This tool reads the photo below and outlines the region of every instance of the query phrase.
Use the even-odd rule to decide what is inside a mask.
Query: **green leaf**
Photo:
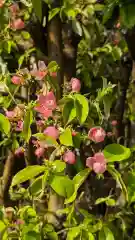
[[[30,231],[25,234],[23,238],[23,240],[41,240],[40,234],[36,232],[33,230],[34,231]]]
[[[120,60],[122,53],[121,47],[120,49],[118,46],[115,46],[112,50],[112,54],[114,61]]]
[[[0,128],[1,132],[6,133],[4,134],[8,135],[10,131],[10,123],[7,117],[6,117],[2,114],[0,112]]]
[[[68,124],[67,123],[69,124],[76,116],[76,109],[74,107],[74,102],[71,98],[71,100],[65,103],[63,110],[63,116],[64,124]]]
[[[0,236],[2,240],[7,240],[8,239],[8,235],[6,230],[7,228],[7,227],[4,222],[0,220]]]
[[[39,177],[33,181],[33,182],[29,187],[29,191],[31,195],[36,196],[40,194],[42,190],[42,187],[43,175]]]
[[[95,203],[97,205],[102,203],[105,202],[107,206],[115,206],[115,200],[110,198],[111,197],[107,197],[105,198],[98,198]]]
[[[36,14],[40,21],[42,20],[42,0],[37,0],[39,1],[35,0],[32,0],[33,7]]]
[[[75,185],[74,192],[71,197],[65,200],[65,204],[68,204],[74,201],[75,201],[75,200],[77,196],[77,192],[80,187],[84,182],[87,178],[91,171],[91,170],[87,168],[88,169],[85,169],[78,173],[73,179],[74,187]]]
[[[80,36],[82,36],[83,33],[81,25],[79,21],[75,20],[73,20],[72,23],[72,25],[74,32]]]
[[[76,94],[74,95],[75,101],[76,114],[79,120],[80,124],[82,124],[86,121],[89,111],[89,107],[88,100],[82,95],[80,94]]]
[[[67,146],[73,146],[73,143],[71,129],[70,128],[66,128],[62,134],[60,135],[59,139],[61,144]]]
[[[53,163],[55,172],[59,173],[64,171],[64,170],[66,167],[66,163],[63,161],[59,160],[55,160]]]
[[[68,8],[70,9],[66,8],[65,10],[65,14],[69,17],[68,18],[72,19],[70,18],[75,19],[76,15],[77,15],[76,11],[72,8]]]
[[[103,20],[103,24],[105,24],[111,17],[113,13],[114,9],[116,5],[116,2],[114,1],[110,2],[108,3],[110,4],[107,4],[104,10]]]
[[[52,177],[49,183],[53,190],[59,195],[66,198],[66,197],[68,198],[73,194],[74,190],[74,185],[72,181],[68,176],[55,175],[53,176]]]
[[[92,233],[88,232],[88,240],[95,240],[94,235]]]
[[[68,232],[67,236],[67,240],[74,240],[80,235],[81,231],[81,227],[79,226],[75,227],[72,227]]]
[[[85,26],[82,26],[85,38],[88,39],[92,38],[90,37],[90,33]]]
[[[60,8],[55,8],[49,11],[49,18],[48,19],[49,21],[54,17],[60,12]]]
[[[116,204],[115,200],[110,198],[106,201],[107,206],[115,206]]]
[[[33,121],[33,114],[32,109],[28,109],[26,112],[24,119],[23,134],[23,136],[26,142],[29,142],[29,140],[31,136],[31,125]]]
[[[135,13],[134,15],[135,10],[135,6],[134,2],[133,4],[128,3],[130,4],[121,5],[123,6],[120,8],[120,16],[122,24],[128,28],[132,28],[135,24]]]
[[[103,228],[100,232],[99,230],[98,236],[98,240],[106,240],[106,238]]]
[[[24,61],[25,57],[25,55],[21,55],[23,56],[20,56],[18,60],[19,68],[20,68]]]
[[[108,162],[122,161],[128,159],[130,157],[131,153],[130,149],[123,146],[119,144],[114,144],[116,143],[108,145],[104,148],[104,150],[103,151],[104,155]]]
[[[55,61],[51,61],[48,65],[47,67],[50,73],[51,72],[57,72],[58,68],[59,68],[57,63]]]
[[[128,194],[127,189],[123,180],[120,173],[112,166],[110,164],[107,168],[108,171],[119,185],[120,186],[123,193],[125,197],[125,200],[128,201]]]
[[[104,227],[104,231],[106,238],[106,240],[115,240],[114,236],[112,232],[108,227]]]
[[[128,192],[129,200],[129,204],[132,204],[130,203],[135,202],[135,172],[133,171],[129,173],[128,172],[127,185],[126,183]]]
[[[31,36],[30,36],[29,32],[25,31],[22,31],[21,34],[23,37],[23,38],[27,40],[30,39]]]
[[[22,170],[17,173],[13,178],[12,183],[12,187],[19,184],[31,179],[35,177],[46,170],[47,169],[43,166],[33,165],[35,166],[29,166]]]
[[[98,198],[95,203],[97,205],[107,201],[108,197],[104,198]]]
[[[44,227],[43,231],[45,232],[45,235],[47,235],[47,239],[54,240],[58,240],[58,236],[56,232],[55,231],[54,227],[50,224],[46,224]]]

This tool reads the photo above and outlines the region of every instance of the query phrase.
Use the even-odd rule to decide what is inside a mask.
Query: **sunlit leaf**
[[[72,134],[70,128],[66,128],[62,134],[60,135],[59,140],[60,138],[60,142],[62,145],[69,146],[73,146]]]
[[[0,128],[1,132],[6,133],[4,134],[8,135],[10,131],[10,123],[7,117],[6,117],[2,114],[0,112]]]
[[[29,166],[18,172],[13,178],[12,183],[12,187],[19,184],[31,179],[37,176],[41,173],[45,171],[47,169],[43,166],[36,165],[34,166]]]
[[[131,153],[130,149],[123,146],[122,145],[113,143],[114,144],[110,144],[105,147],[103,151],[104,155],[108,162],[123,161],[129,158],[131,154]]]
[[[75,190],[71,197],[65,200],[65,204],[71,203],[71,202],[75,201],[77,194],[77,192],[80,187],[84,182],[87,178],[91,171],[91,170],[87,168],[88,169],[85,169],[81,171],[73,178],[73,182],[75,186]]]
[[[73,194],[74,190],[74,185],[72,181],[73,180],[70,180],[68,176],[54,175],[51,179],[51,181],[49,183],[53,190],[59,195],[66,198],[67,196],[67,198],[71,196]]]

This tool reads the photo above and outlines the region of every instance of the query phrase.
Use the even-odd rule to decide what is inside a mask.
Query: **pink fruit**
[[[24,79],[20,76],[15,75],[15,77],[14,75],[11,79],[12,83],[16,85],[20,85],[24,83]]]
[[[93,141],[99,143],[99,142],[103,142],[105,138],[106,134],[103,128],[99,127],[94,127],[90,129],[88,133],[88,138]]]
[[[75,156],[74,152],[73,152],[69,150],[66,152],[65,151],[65,155],[64,153],[63,159],[66,163],[71,164],[75,164],[76,160],[76,156]]]
[[[118,124],[117,120],[114,120],[111,122],[112,126],[116,126]]]
[[[19,19],[14,20],[11,24],[12,29],[17,30],[23,29],[25,26],[24,21],[21,20],[23,19],[17,18]]]
[[[58,129],[53,126],[50,126],[48,127],[44,130],[44,134],[51,137],[55,139],[55,140],[58,139],[59,135],[59,133]]]
[[[15,154],[18,158],[19,157],[24,154],[25,150],[23,147],[19,147],[19,148],[15,150]]]
[[[35,155],[39,158],[43,156],[45,151],[44,148],[40,147],[35,150]]]
[[[75,78],[73,78],[71,79],[71,83],[72,91],[75,92],[80,92],[81,87],[81,83],[79,79]]]
[[[97,153],[92,157],[87,158],[86,161],[86,166],[92,169],[95,173],[99,174],[103,174],[106,170],[107,166],[106,164],[106,160],[103,153],[102,152],[98,152],[100,153]]]

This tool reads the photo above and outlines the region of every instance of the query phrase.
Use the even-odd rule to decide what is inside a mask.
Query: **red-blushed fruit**
[[[55,140],[58,139],[59,135],[59,132],[57,128],[53,126],[51,126],[47,127],[44,131],[44,134],[51,137],[55,139]]]
[[[40,147],[35,150],[35,154],[37,157],[38,158],[43,157],[45,150],[43,147]]]
[[[20,30],[24,28],[25,26],[24,21],[22,19],[18,18],[19,19],[14,19],[16,20],[12,21],[11,26],[12,29],[16,30]]]
[[[116,126],[118,124],[117,120],[113,120],[111,123],[112,126]]]
[[[5,2],[4,0],[0,0],[0,8],[2,8]]]
[[[88,133],[88,138],[93,141],[99,143],[99,142],[103,142],[105,138],[106,134],[106,133],[103,128],[99,127],[94,127],[90,129]]]
[[[81,87],[81,83],[79,79],[75,78],[72,78],[70,82],[71,83],[71,87],[73,92],[80,92]]]
[[[11,78],[11,82],[16,85],[22,85],[24,82],[24,80],[22,76],[18,76],[16,75]]]
[[[52,72],[51,71],[50,76],[55,78],[56,76],[57,78],[57,72]]]
[[[24,154],[25,150],[23,147],[19,147],[19,148],[15,150],[15,154],[18,158],[19,157]]]
[[[88,157],[86,160],[86,166],[92,169],[95,173],[99,174],[103,174],[106,170],[107,167],[106,160],[103,153],[101,152],[94,154],[94,156],[92,157]]]
[[[69,150],[66,152],[65,153],[63,157],[63,159],[66,163],[71,164],[75,164],[76,160],[76,158],[75,153]]]
[[[77,134],[77,132],[76,131],[72,131],[72,136],[76,136]]]
[[[116,27],[118,30],[121,26],[121,23],[119,21],[116,25]]]

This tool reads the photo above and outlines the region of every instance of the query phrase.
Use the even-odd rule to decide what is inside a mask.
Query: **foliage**
[[[0,127],[1,139],[0,146],[1,158],[5,148],[4,157],[8,157],[6,162],[2,163],[4,170],[1,176],[2,199],[8,161],[12,165],[9,174],[13,174],[8,191],[10,195],[8,205],[12,202],[13,208],[2,205],[0,211],[0,233],[1,239],[9,239],[36,240],[49,239],[55,240],[60,239],[111,240],[123,238],[123,240],[134,239],[134,207],[135,199],[134,195],[135,183],[134,147],[126,144],[127,137],[120,135],[120,126],[129,116],[129,106],[125,105],[122,121],[114,108],[121,95],[119,86],[121,82],[120,61],[123,55],[127,54],[128,50],[126,43],[121,33],[122,28],[132,28],[134,24],[134,1],[119,0],[107,1],[104,5],[97,1],[65,0],[60,4],[56,5],[50,0],[39,1],[33,0],[16,2],[16,1],[0,1],[0,51],[1,55],[0,64],[0,105],[1,109],[0,118]],[[71,81],[59,86],[59,78],[69,66],[64,59],[60,67],[59,59],[48,59],[49,41],[51,35],[51,44],[56,45],[61,53],[60,46],[70,52],[69,46],[73,45],[71,51],[77,41],[76,52],[76,76],[72,76]],[[120,10],[120,27],[115,24],[111,29],[107,29],[105,25],[113,15],[117,6]],[[58,23],[62,30],[60,38],[63,43],[55,42],[54,29]],[[42,37],[45,49],[43,51],[41,41]],[[69,31],[65,31],[64,26],[69,26]],[[33,35],[33,29],[37,34]],[[64,36],[64,30],[68,36]],[[51,28],[51,24],[56,24]],[[53,51],[50,55],[55,55]],[[124,144],[120,139],[124,139]],[[48,29],[52,29],[50,33]]]

